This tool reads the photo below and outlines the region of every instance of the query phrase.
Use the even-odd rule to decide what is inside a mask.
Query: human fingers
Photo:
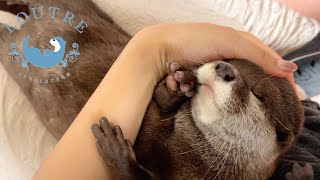
[[[243,32],[239,32],[242,36],[244,39],[242,42],[240,41],[237,47],[244,47],[241,49],[235,49],[237,56],[241,56],[246,57],[243,59],[247,59],[252,61],[261,67],[265,70],[266,74],[270,75],[274,75],[280,77],[288,77],[292,78],[287,80],[293,81],[293,77],[291,76],[292,72],[296,71],[297,69],[297,65],[291,62],[284,60],[275,52],[269,47],[267,46],[261,41],[249,33]]]
[[[284,60],[274,51],[252,35],[251,34],[235,30],[231,28],[205,23],[186,23],[188,24],[160,25],[156,26],[156,28],[161,29],[157,34],[162,34],[161,37],[166,37],[168,47],[165,52],[168,60],[187,60],[189,64],[198,64],[215,60],[228,59],[232,58],[241,59],[245,59],[254,62],[265,70],[266,74],[281,77],[286,77],[297,69],[297,66],[293,63]]]

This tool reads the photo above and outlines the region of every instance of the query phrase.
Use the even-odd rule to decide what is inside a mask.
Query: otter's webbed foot
[[[154,179],[152,173],[139,164],[138,163],[131,143],[128,139],[124,139],[124,137],[121,129],[118,125],[112,128],[106,118],[101,118],[99,124],[93,124],[91,129],[93,133],[97,140],[96,145],[98,151],[100,155],[115,177],[117,179],[125,180],[128,179],[136,180],[141,179]]]
[[[314,174],[312,166],[308,163],[305,164],[305,166],[301,166],[297,163],[295,162],[293,165],[293,167],[292,171],[287,173],[286,175],[286,179],[289,180],[313,180],[314,178]]]
[[[154,98],[155,102],[159,105],[162,111],[167,112],[176,110],[182,102],[188,98],[193,96],[195,92],[196,78],[194,74],[191,69],[184,67],[176,62],[169,62],[167,64],[168,76],[158,84],[155,90],[154,94]]]

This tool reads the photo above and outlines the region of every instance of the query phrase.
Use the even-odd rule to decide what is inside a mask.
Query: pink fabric
[[[287,6],[288,7],[293,9],[297,11],[302,15],[314,18],[318,20],[320,20],[320,1],[318,0],[275,0]]]
[[[313,100],[319,103],[320,105],[320,95],[317,96],[312,98],[312,100]]]

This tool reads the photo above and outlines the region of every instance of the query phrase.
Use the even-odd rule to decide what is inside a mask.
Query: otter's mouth
[[[203,83],[197,83],[197,87],[201,87],[208,88],[212,91],[213,91],[213,89],[209,84]]]

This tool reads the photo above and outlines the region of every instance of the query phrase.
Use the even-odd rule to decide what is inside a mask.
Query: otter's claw
[[[195,84],[196,78],[193,72],[189,69],[182,67],[179,63],[175,62],[170,62],[167,64],[167,68],[169,72],[169,74],[166,79],[167,88],[175,93],[176,95],[181,96],[186,95],[187,97],[191,97],[194,95],[195,91]]]

